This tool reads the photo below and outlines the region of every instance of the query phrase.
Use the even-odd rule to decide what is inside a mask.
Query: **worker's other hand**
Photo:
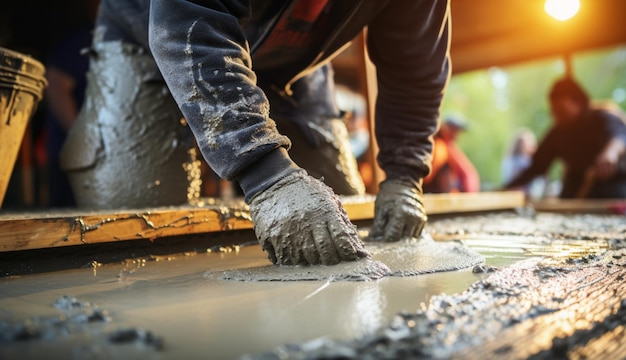
[[[620,156],[620,149],[616,148],[616,146],[607,146],[605,150],[600,153],[597,157],[594,166],[595,176],[600,179],[608,179],[613,177],[617,173],[618,169],[618,164]]]
[[[333,265],[343,261],[353,261],[370,256],[358,235],[356,226],[351,223],[338,197],[332,189],[303,171],[297,171],[285,177],[267,189],[256,195],[250,200],[249,205],[256,235],[259,242],[271,261],[278,265]]]
[[[604,180],[611,178],[618,173],[622,173],[626,169],[626,165],[624,159],[624,155],[626,152],[626,143],[621,138],[615,137],[608,141],[604,148],[598,155],[595,160],[594,169],[596,178]]]
[[[369,236],[369,240],[374,241],[394,242],[409,237],[419,237],[427,221],[427,217],[422,202],[422,193],[421,186],[409,180],[402,179],[384,180],[380,185],[375,204],[375,214],[373,227]]]

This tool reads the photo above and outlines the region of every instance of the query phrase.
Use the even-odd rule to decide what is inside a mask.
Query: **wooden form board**
[[[0,215],[0,252],[16,251],[129,240],[148,239],[152,240],[161,237],[219,232],[233,230],[252,229],[253,225],[246,206],[241,202],[235,202],[218,204],[212,199],[212,205],[203,204],[173,207],[112,211],[84,212],[68,212],[45,214],[30,214]],[[522,192],[494,192],[490,193],[424,194],[424,204],[429,214],[433,214],[510,209],[524,205],[524,197]],[[342,202],[351,220],[368,220],[373,218],[375,197],[371,195],[342,197]]]
[[[612,213],[623,214],[626,210],[626,199],[546,199],[542,200],[532,201],[528,203],[537,211],[564,212],[578,212],[601,213]]]

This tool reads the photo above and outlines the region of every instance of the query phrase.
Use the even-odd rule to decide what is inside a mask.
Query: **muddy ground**
[[[484,256],[484,262],[461,269],[357,281],[306,280],[290,282],[219,278],[214,274],[258,274],[257,269],[267,269],[267,259],[250,240],[251,232],[238,233],[236,237],[221,234],[217,239],[169,239],[170,242],[109,244],[73,251],[35,251],[28,254],[1,254],[0,305],[0,358],[115,358],[303,359],[552,358],[625,359],[626,270],[626,217],[617,215],[536,213],[526,210],[522,211],[431,218],[426,231],[441,244],[459,243]],[[366,233],[367,222],[359,227]],[[216,248],[215,240],[225,245]]]

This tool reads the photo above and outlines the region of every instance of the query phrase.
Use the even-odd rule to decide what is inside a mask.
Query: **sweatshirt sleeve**
[[[249,15],[250,5],[248,1],[216,1],[152,0],[149,25],[149,42],[152,53],[172,94],[194,135],[204,158],[215,173],[223,179],[239,181],[247,201],[285,176],[300,169],[289,157],[286,150],[291,146],[289,139],[278,132],[274,121],[269,118],[269,103],[264,93],[258,85],[256,76],[252,69],[252,61],[248,42],[239,24]]]
[[[264,93],[257,84],[256,76],[253,71],[249,46],[240,24],[250,13],[249,1],[218,1],[152,0],[150,5],[149,38],[150,49],[173,96],[195,136],[204,158],[217,175],[228,180],[238,180],[246,168],[262,159],[274,159],[278,163],[271,167],[275,171],[285,170],[290,173],[294,165],[288,157],[287,152],[278,149],[290,147],[290,140],[277,131],[274,121],[269,118],[269,103]],[[255,177],[257,182],[264,179],[257,172]]]
[[[440,107],[444,91],[450,76],[450,61],[449,57],[450,37],[450,16],[449,1],[429,1],[409,0],[407,1],[392,1],[368,27],[367,38],[368,53],[377,70],[378,91],[375,115],[375,133],[380,151],[377,158],[380,167],[385,171],[387,178],[409,177],[418,182],[429,174],[433,144],[433,134],[437,131]]]

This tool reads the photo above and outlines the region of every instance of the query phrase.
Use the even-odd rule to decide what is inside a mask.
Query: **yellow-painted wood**
[[[241,201],[214,205],[191,205],[175,207],[129,210],[86,212],[60,212],[49,214],[20,214],[0,216],[0,252],[48,248],[129,240],[148,239],[153,240],[161,237],[218,232],[233,230],[252,229],[253,225],[246,206]],[[424,194],[424,203],[428,214],[434,214],[494,210],[515,208],[524,205],[523,192],[499,192],[491,193]],[[351,220],[368,220],[374,217],[374,195],[348,196],[340,198]]]
[[[539,211],[562,212],[578,212],[601,213],[606,213],[619,212],[623,212],[626,207],[626,199],[547,199],[543,200],[530,201],[530,205],[536,210]]]
[[[252,224],[247,214],[217,207],[210,208],[198,207],[177,207],[170,208],[130,211],[101,212],[85,214],[51,214],[44,216],[31,215],[0,217],[0,251],[8,251],[33,249],[139,239],[155,239],[161,237],[222,231],[251,228]]]

